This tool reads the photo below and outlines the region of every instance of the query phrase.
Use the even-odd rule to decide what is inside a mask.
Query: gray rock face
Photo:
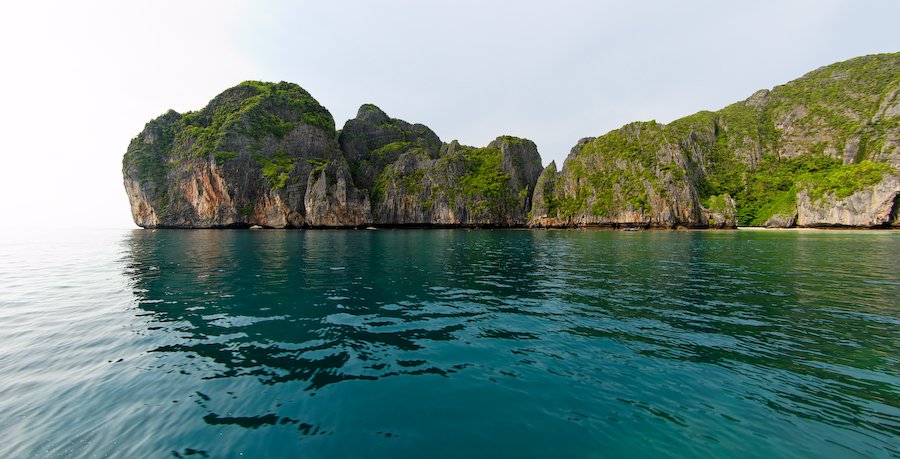
[[[392,119],[379,108],[370,104],[365,104],[358,109],[357,117],[346,122],[340,134],[340,144],[348,163],[353,165],[352,172],[353,181],[363,190],[371,191],[380,172],[386,167],[394,162],[404,153],[412,150],[423,151],[431,158],[438,156],[442,144],[438,136],[427,127],[421,124],[411,124],[399,119]]]
[[[558,173],[555,161],[552,161],[541,173],[536,183],[533,194],[531,211],[529,215],[528,225],[534,227],[550,227],[557,226],[558,222],[556,215],[556,185],[558,181]]]
[[[353,186],[349,170],[346,164],[333,162],[320,169],[316,170],[309,175],[304,202],[307,215],[307,220],[310,226],[321,227],[361,226],[370,223],[371,206],[368,197]]]
[[[844,227],[880,227],[889,226],[896,223],[896,205],[900,191],[900,179],[895,175],[887,174],[881,182],[874,186],[855,193],[842,199],[838,199],[831,195],[827,195],[820,199],[812,199],[806,189],[802,190],[798,193],[798,204],[797,225],[803,227],[839,226]]]
[[[797,219],[797,213],[788,215],[784,214],[775,214],[770,217],[765,221],[764,226],[770,228],[787,228],[794,227],[796,223]]]
[[[374,220],[376,224],[482,226],[524,226],[531,203],[531,194],[541,168],[540,158],[533,142],[503,135],[483,148],[460,146],[456,140],[442,147],[437,157],[433,158],[424,150],[415,148],[406,152],[379,174],[374,193]]]
[[[599,138],[582,138],[571,151],[561,172],[556,172],[555,163],[545,169],[538,182],[529,224],[533,226],[554,227],[585,226],[632,226],[665,228],[686,227],[708,227],[710,213],[704,211],[692,176],[696,174],[697,166],[680,150],[678,142],[666,140],[662,124],[651,123],[633,123]],[[721,215],[716,227],[725,225],[726,216]]]
[[[334,165],[343,164],[343,157],[335,137],[332,116],[299,86],[288,83],[245,82],[220,94],[205,109],[181,115],[172,111],[149,123],[131,143],[123,161],[123,174],[135,221],[139,226],[195,228],[264,226],[277,228],[312,226],[355,226],[360,224],[359,212],[369,207],[365,196],[357,192],[345,169]],[[333,176],[334,180],[318,180],[325,176]]]
[[[703,213],[709,228],[722,229],[731,229],[737,227],[736,206],[734,199],[728,193],[720,196],[713,196],[708,199],[708,207],[703,207]]]
[[[524,195],[519,198],[524,198],[524,209],[520,209],[527,213],[531,206],[531,197],[538,178],[543,170],[541,159],[535,144],[529,140],[506,136],[502,136],[489,143],[488,149],[498,149],[501,154],[501,160],[500,169],[504,174],[509,175],[509,186],[511,190],[518,192],[525,191]],[[517,220],[521,220],[524,216],[520,211],[513,217]]]
[[[135,222],[142,227],[210,228],[215,227],[357,227],[371,225],[464,225],[523,226],[531,203],[531,193],[541,169],[540,157],[533,142],[504,135],[483,149],[444,143],[426,126],[393,119],[373,105],[362,105],[356,118],[347,122],[339,137],[335,134],[332,116],[298,85],[246,82],[219,95],[202,110],[182,115],[172,111],[151,122],[131,143],[123,161],[123,175]]]

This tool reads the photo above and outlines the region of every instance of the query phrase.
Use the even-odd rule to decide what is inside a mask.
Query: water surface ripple
[[[5,234],[0,249],[0,436],[1,457],[435,457],[897,457],[900,452],[900,277],[897,270],[900,236],[897,232],[685,232],[392,230],[366,231],[56,231]]]

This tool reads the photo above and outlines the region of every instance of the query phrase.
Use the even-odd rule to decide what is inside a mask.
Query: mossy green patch
[[[638,162],[646,168],[650,168],[656,166],[659,160],[661,147],[665,144],[663,131],[660,125],[654,121],[631,123],[618,130],[612,131],[585,144],[578,155],[582,158],[591,157],[599,157],[605,163],[613,162],[617,159],[622,159],[631,162]]]
[[[859,163],[833,167],[822,170],[817,173],[807,174],[799,178],[800,183],[806,185],[810,198],[814,200],[821,200],[827,195],[837,199],[843,199],[867,187],[873,186],[881,182],[885,175],[893,172],[892,168],[886,163],[879,163],[866,160]]]
[[[330,161],[318,158],[309,158],[305,160],[311,167],[313,172],[319,172],[324,171],[326,167],[330,164]]]
[[[217,165],[221,165],[230,160],[238,157],[239,153],[231,151],[216,151],[214,154],[214,159]]]
[[[423,179],[424,175],[424,170],[417,170],[412,173],[404,176],[400,179],[400,185],[406,195],[413,195],[421,193],[424,189]]]
[[[299,86],[291,83],[267,83],[255,81],[246,81],[224,92],[211,101],[209,105],[201,110],[184,114],[181,119],[181,124],[176,140],[184,156],[202,157],[219,152],[223,141],[230,135],[237,135],[257,140],[267,138],[282,139],[301,124],[311,125],[324,130],[329,136],[334,136],[334,122],[329,112]]]
[[[559,197],[555,202],[548,202],[548,209],[556,209],[561,217],[566,218],[570,218],[585,212],[587,208],[587,200],[589,192],[587,188],[583,187],[579,187],[575,195],[571,195],[567,194]],[[605,215],[605,209],[598,207],[590,210],[593,214],[602,216]]]
[[[465,196],[474,198],[499,199],[507,189],[510,176],[501,170],[501,154],[499,149],[484,147],[486,148],[466,149],[464,156],[467,164],[467,173],[460,178],[461,190]]]
[[[392,142],[379,148],[374,150],[372,153],[376,158],[380,159],[384,157],[393,153],[397,153],[402,152],[410,148],[413,145],[409,142],[403,141],[398,141],[396,142]]]
[[[515,145],[524,144],[526,141],[526,139],[508,135],[504,135],[499,137],[499,140],[510,145]]]
[[[714,213],[720,213],[720,214],[728,212],[729,208],[728,200],[727,199],[727,195],[723,194],[724,195],[715,195],[707,197],[702,203],[703,207]]]
[[[165,198],[166,180],[172,164],[169,157],[179,126],[181,115],[171,110],[165,114],[147,124],[144,132],[133,139],[123,159],[123,167],[126,171],[131,170],[142,185],[147,189],[158,209],[165,207],[166,202]]]
[[[257,155],[253,158],[261,165],[261,173],[266,179],[273,190],[277,190],[285,187],[291,176],[291,172],[297,164],[297,158],[291,155],[285,150],[277,150],[270,158],[262,155]]]
[[[423,211],[428,212],[433,208],[434,204],[434,197],[430,197],[423,201],[422,206]]]

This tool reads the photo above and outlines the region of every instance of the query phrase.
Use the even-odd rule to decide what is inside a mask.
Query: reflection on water
[[[465,367],[466,363],[449,365],[406,357],[431,346],[431,342],[478,338],[491,333],[503,338],[509,333],[472,326],[508,309],[533,292],[528,278],[533,262],[532,238],[513,237],[490,246],[484,241],[471,241],[466,232],[398,232],[372,237],[365,233],[344,231],[291,233],[244,234],[212,231],[208,232],[157,234],[138,231],[132,241],[133,262],[129,267],[142,308],[153,313],[154,321],[180,339],[153,351],[181,353],[192,359],[186,367],[207,379],[252,375],[264,385],[303,380],[310,391],[348,379],[372,380],[397,374],[431,374],[446,375]]]
[[[900,241],[897,233],[816,233],[384,230],[376,231],[138,231],[126,233],[115,265],[125,277],[133,308],[113,308],[124,316],[112,320],[122,336],[101,354],[111,370],[90,377],[91,390],[70,392],[58,381],[61,400],[74,406],[56,416],[71,421],[87,412],[104,413],[106,425],[79,443],[82,453],[190,456],[252,455],[279,456],[439,456],[710,457],[889,457],[900,453],[895,443],[900,433],[900,369],[897,346],[900,330],[900,282],[895,263]],[[32,451],[42,435],[66,438],[63,423],[38,430],[10,452]],[[100,337],[82,330],[64,338],[71,349],[92,345]],[[52,440],[47,450],[54,454],[80,452],[71,441]],[[44,412],[12,403],[4,406],[27,417]]]
[[[371,381],[400,376],[437,375],[458,396],[489,382],[511,391],[562,392],[557,396],[531,396],[545,402],[572,398],[570,407],[538,404],[521,410],[572,410],[563,417],[601,439],[605,425],[638,415],[663,421],[663,444],[692,433],[707,438],[708,444],[688,449],[715,451],[717,443],[749,441],[749,435],[772,435],[801,423],[814,429],[791,436],[821,443],[820,432],[832,443],[865,454],[893,451],[890,439],[898,434],[897,353],[897,275],[891,268],[891,251],[876,247],[870,258],[858,256],[867,243],[845,236],[684,233],[398,231],[222,232],[136,232],[132,236],[130,272],[144,308],[173,339],[152,351],[179,356],[174,363],[182,373],[205,379],[251,377],[264,386],[299,381],[310,398],[330,385],[350,380]],[[337,426],[252,410],[249,416],[204,415],[205,422],[250,427],[294,423],[306,434],[341,433]],[[377,383],[349,388],[359,396],[379,394]],[[800,443],[794,451],[816,453],[822,445]],[[575,451],[589,452],[592,442],[583,440]],[[443,410],[452,401],[429,401]],[[717,431],[727,422],[745,426]]]

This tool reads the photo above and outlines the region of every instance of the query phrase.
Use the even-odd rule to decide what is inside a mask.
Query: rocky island
[[[594,226],[678,228],[732,228],[739,225],[778,227],[900,227],[900,53],[860,57],[817,69],[798,79],[713,112],[704,111],[668,123],[635,122],[601,136],[578,140],[560,170],[554,162],[544,168],[533,141],[502,135],[482,148],[443,142],[429,127],[392,118],[375,106],[366,104],[338,131],[330,113],[297,84],[248,81],[222,92],[202,110],[180,114],[172,110],[153,120],[131,141],[123,161],[124,182],[135,223],[144,228],[241,228],[256,225],[275,228],[393,226],[566,227]]]

